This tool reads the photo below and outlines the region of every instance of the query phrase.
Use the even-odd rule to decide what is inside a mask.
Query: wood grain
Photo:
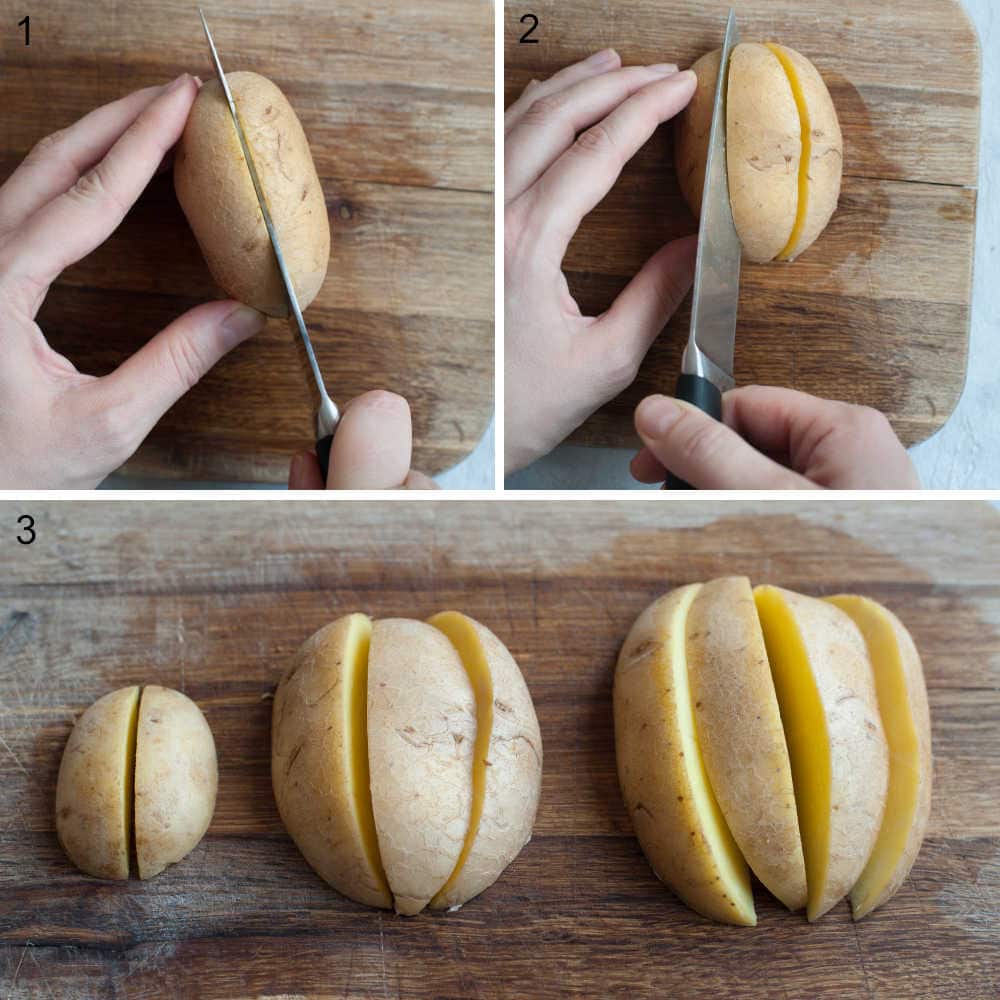
[[[254,69],[279,83],[304,124],[325,194],[332,233],[330,268],[323,290],[305,315],[329,389],[340,404],[371,388],[390,388],[409,398],[415,425],[414,465],[432,473],[453,465],[473,448],[492,411],[493,330],[492,231],[492,13],[489,3],[453,0],[427,5],[349,0],[330,5],[310,0],[279,5],[252,0],[243,4],[219,3],[206,12],[224,63],[230,69]],[[0,179],[10,173],[36,141],[103,103],[188,70],[208,79],[212,72],[195,7],[180,1],[82,4],[61,0],[32,15],[30,47],[5,31],[0,101],[7,110],[0,148]],[[178,205],[169,175],[155,179],[112,239],[57,281],[38,318],[50,342],[84,372],[108,372],[184,309],[218,294]],[[236,350],[164,418],[123,471],[152,477],[284,482],[291,452],[311,445],[314,416],[287,325],[272,320],[263,334]]]
[[[0,587],[0,996],[102,998],[304,996],[482,998],[784,996],[986,998],[1000,990],[996,958],[1000,912],[1000,652],[1000,514],[979,503],[674,503],[669,509],[640,500],[610,503],[399,503],[330,505],[283,503],[1,504],[0,525],[29,509],[37,521],[38,541],[11,554]],[[911,630],[925,663],[933,723],[935,794],[927,839],[908,882],[890,904],[855,926],[844,903],[815,925],[786,912],[757,887],[758,928],[742,930],[709,923],[685,908],[651,874],[632,835],[615,776],[610,691],[616,651],[638,611],[667,588],[731,571],[816,594],[861,591],[893,608]],[[521,665],[537,707],[546,751],[542,801],[533,839],[496,885],[457,913],[405,919],[364,909],[336,895],[312,873],[282,829],[269,786],[270,693],[290,654],[313,630],[343,612],[422,616],[453,606],[482,619],[504,639]],[[209,835],[186,860],[149,883],[103,883],[79,874],[62,855],[54,837],[53,796],[60,755],[75,715],[100,695],[123,684],[155,682],[183,689],[201,705],[214,731],[220,759],[219,801]]]
[[[885,413],[906,445],[922,441],[944,424],[960,397],[966,373],[977,184],[980,88],[978,39],[960,4],[952,0],[875,5],[861,0],[752,0],[738,9],[744,39],[776,38],[809,56],[823,74],[838,110],[845,141],[845,177],[838,213],[817,243],[792,265],[743,265],[734,376],[739,384],[774,384],[875,407]],[[548,1],[531,7],[540,20],[537,45],[518,45],[524,6],[507,0],[505,28],[505,82],[509,104],[532,78],[542,78],[606,45],[617,48],[625,64],[675,61],[684,66],[719,44],[729,3],[692,4],[686,0],[636,0],[620,18],[601,0],[566,5]],[[681,198],[674,173],[671,129],[664,126],[624,170],[616,186],[580,228],[564,261],[570,286],[586,315],[603,312],[648,257],[667,240],[698,231],[696,223]],[[594,415],[572,438],[579,443],[625,447],[637,444],[632,417],[637,402],[651,392],[672,392],[690,319],[686,302],[651,350],[634,385]]]

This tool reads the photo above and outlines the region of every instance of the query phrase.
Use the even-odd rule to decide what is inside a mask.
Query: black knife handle
[[[325,488],[328,477],[331,448],[333,441],[333,435],[328,435],[317,441],[316,446],[316,451],[323,482]]]
[[[716,420],[722,420],[722,393],[711,381],[701,376],[682,373],[679,377],[675,394],[675,398],[686,402],[698,408]],[[688,490],[693,488],[670,472],[663,488],[673,490]]]

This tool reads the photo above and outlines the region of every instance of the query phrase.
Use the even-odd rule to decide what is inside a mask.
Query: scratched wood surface
[[[612,503],[294,503],[0,504],[0,530],[9,548],[0,589],[0,995],[6,998],[315,997],[528,998],[631,997],[987,998],[1000,991],[1000,594],[1000,513],[978,503],[674,503],[668,508],[638,500]],[[632,834],[615,776],[610,692],[614,660],[628,628],[646,603],[673,586],[732,572],[818,594],[864,592],[892,607],[910,628],[924,659],[933,721],[935,792],[928,836],[910,878],[892,902],[855,926],[844,902],[812,927],[757,890],[759,926],[746,930],[713,924],[687,910],[651,873]],[[348,610],[423,617],[447,607],[459,607],[493,627],[517,657],[535,701],[544,741],[545,773],[535,836],[497,884],[455,914],[400,918],[354,905],[325,886],[306,865],[279,822],[269,782],[270,693],[291,653],[314,629]],[[59,760],[74,718],[97,697],[120,686],[151,681],[183,689],[201,705],[214,731],[221,766],[218,806],[208,835],[189,857],[149,883],[107,883],[81,875],[64,858],[54,836],[54,788]],[[26,548],[11,543],[17,515],[31,509],[38,540]]]
[[[487,0],[446,0],[417,5],[399,0],[271,3],[267,0],[221,0],[205,8],[224,66],[268,75],[282,87],[304,124],[326,197],[333,239],[328,278],[306,317],[331,394],[341,403],[370,388],[390,388],[409,398],[415,422],[415,466],[432,473],[451,466],[475,447],[492,411],[493,334],[492,227],[493,16]],[[209,78],[212,71],[195,4],[186,0],[82,3],[58,0],[31,10],[31,45],[6,27],[2,34],[0,180],[7,176],[38,139],[134,89],[162,82],[185,70]],[[89,374],[107,373],[181,311],[218,294],[174,195],[171,177],[157,177],[113,237],[56,283],[38,321],[54,346]],[[288,326],[274,319],[260,336],[240,347],[168,413],[124,471],[161,478],[285,481],[291,452],[312,444],[313,415]]]
[[[909,0],[885,5],[860,0],[748,0],[737,7],[744,40],[776,39],[810,56],[828,84],[840,118],[845,142],[844,180],[838,213],[820,239],[795,264],[743,265],[735,369],[738,384],[773,384],[876,407],[887,415],[905,444],[923,441],[946,421],[961,394],[966,373],[979,140],[980,61],[977,34],[957,0]],[[626,64],[676,62],[683,67],[721,43],[729,1],[635,0],[625,8],[597,0],[566,4],[546,0],[529,6],[540,19],[536,44],[518,44],[525,4],[506,0],[505,97],[509,104],[532,78],[541,78],[605,46],[615,46]],[[645,260],[667,241],[698,229],[680,196],[673,167],[672,131],[663,127],[625,169],[617,185],[583,224],[564,261],[570,285],[585,314],[602,313]],[[690,319],[689,298],[650,351],[635,384],[585,423],[573,437],[579,443],[628,447],[636,443],[632,417],[637,401],[652,392],[673,391]]]

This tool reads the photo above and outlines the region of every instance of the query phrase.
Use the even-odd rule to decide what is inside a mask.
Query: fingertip
[[[290,490],[324,489],[321,473],[316,455],[312,452],[300,452],[293,455],[290,465],[288,486]]]
[[[412,431],[409,404],[401,395],[385,390],[373,390],[351,401],[346,408],[332,445],[328,486],[337,489],[397,489],[403,485],[409,472],[412,446]]]
[[[675,400],[661,394],[648,396],[640,402],[635,413],[635,424],[637,432],[645,439],[657,439],[666,435],[682,415],[682,409]]]

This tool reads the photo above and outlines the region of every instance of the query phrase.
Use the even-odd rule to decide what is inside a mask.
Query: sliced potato
[[[864,636],[874,670],[879,709],[889,748],[889,781],[885,812],[875,845],[861,875],[851,891],[853,919],[858,920],[891,898],[903,883],[919,853],[929,819],[933,763],[928,703],[920,658],[909,632],[891,611],[868,598],[852,595],[839,595],[827,599],[851,617]]]
[[[323,879],[344,895],[366,905],[392,908],[392,899],[380,860],[371,799],[367,739],[367,698],[368,656],[373,624],[365,614],[350,614],[317,631],[301,648],[276,689],[272,720],[272,784],[281,819],[306,860]]]
[[[861,873],[875,843],[884,812],[888,779],[888,750],[879,713],[872,668],[862,633],[846,613],[828,603],[775,587],[761,586],[754,591],[789,751],[808,882],[807,916],[811,922],[826,912],[850,891]]]
[[[446,883],[460,858],[472,815],[476,707],[474,691],[457,652],[442,632],[426,623],[404,619],[385,619],[374,622],[371,640],[368,683],[368,746],[373,809],[381,859],[397,912],[408,915],[421,911]]]
[[[792,911],[806,906],[807,886],[789,754],[752,589],[747,577],[728,577],[704,583],[692,604],[687,619],[687,665],[699,746],[711,787],[732,835],[748,864],[763,884]]]
[[[135,755],[135,843],[139,877],[147,880],[188,854],[199,842],[208,828],[214,811],[218,781],[215,745],[211,730],[197,705],[181,692],[154,685],[143,687],[139,708]]]
[[[713,793],[700,749],[689,687],[686,644],[688,614],[702,586],[696,583],[671,592],[648,607],[635,622],[620,652],[614,679],[614,722],[619,781],[638,839],[655,873],[695,910],[704,915],[728,923],[754,925],[756,921],[748,869]]]
[[[530,838],[539,799],[542,764],[542,745],[533,703],[516,662],[504,644],[485,626],[458,612],[450,611],[434,615],[429,623],[444,634],[458,652],[475,694],[477,717],[470,821],[461,853],[448,880],[429,903],[432,908],[456,908],[494,883]]]
[[[82,871],[100,878],[128,879],[132,818],[135,737],[140,688],[132,685],[102,696],[82,714],[71,733],[62,757],[56,786],[56,828],[59,841],[70,860]]]

